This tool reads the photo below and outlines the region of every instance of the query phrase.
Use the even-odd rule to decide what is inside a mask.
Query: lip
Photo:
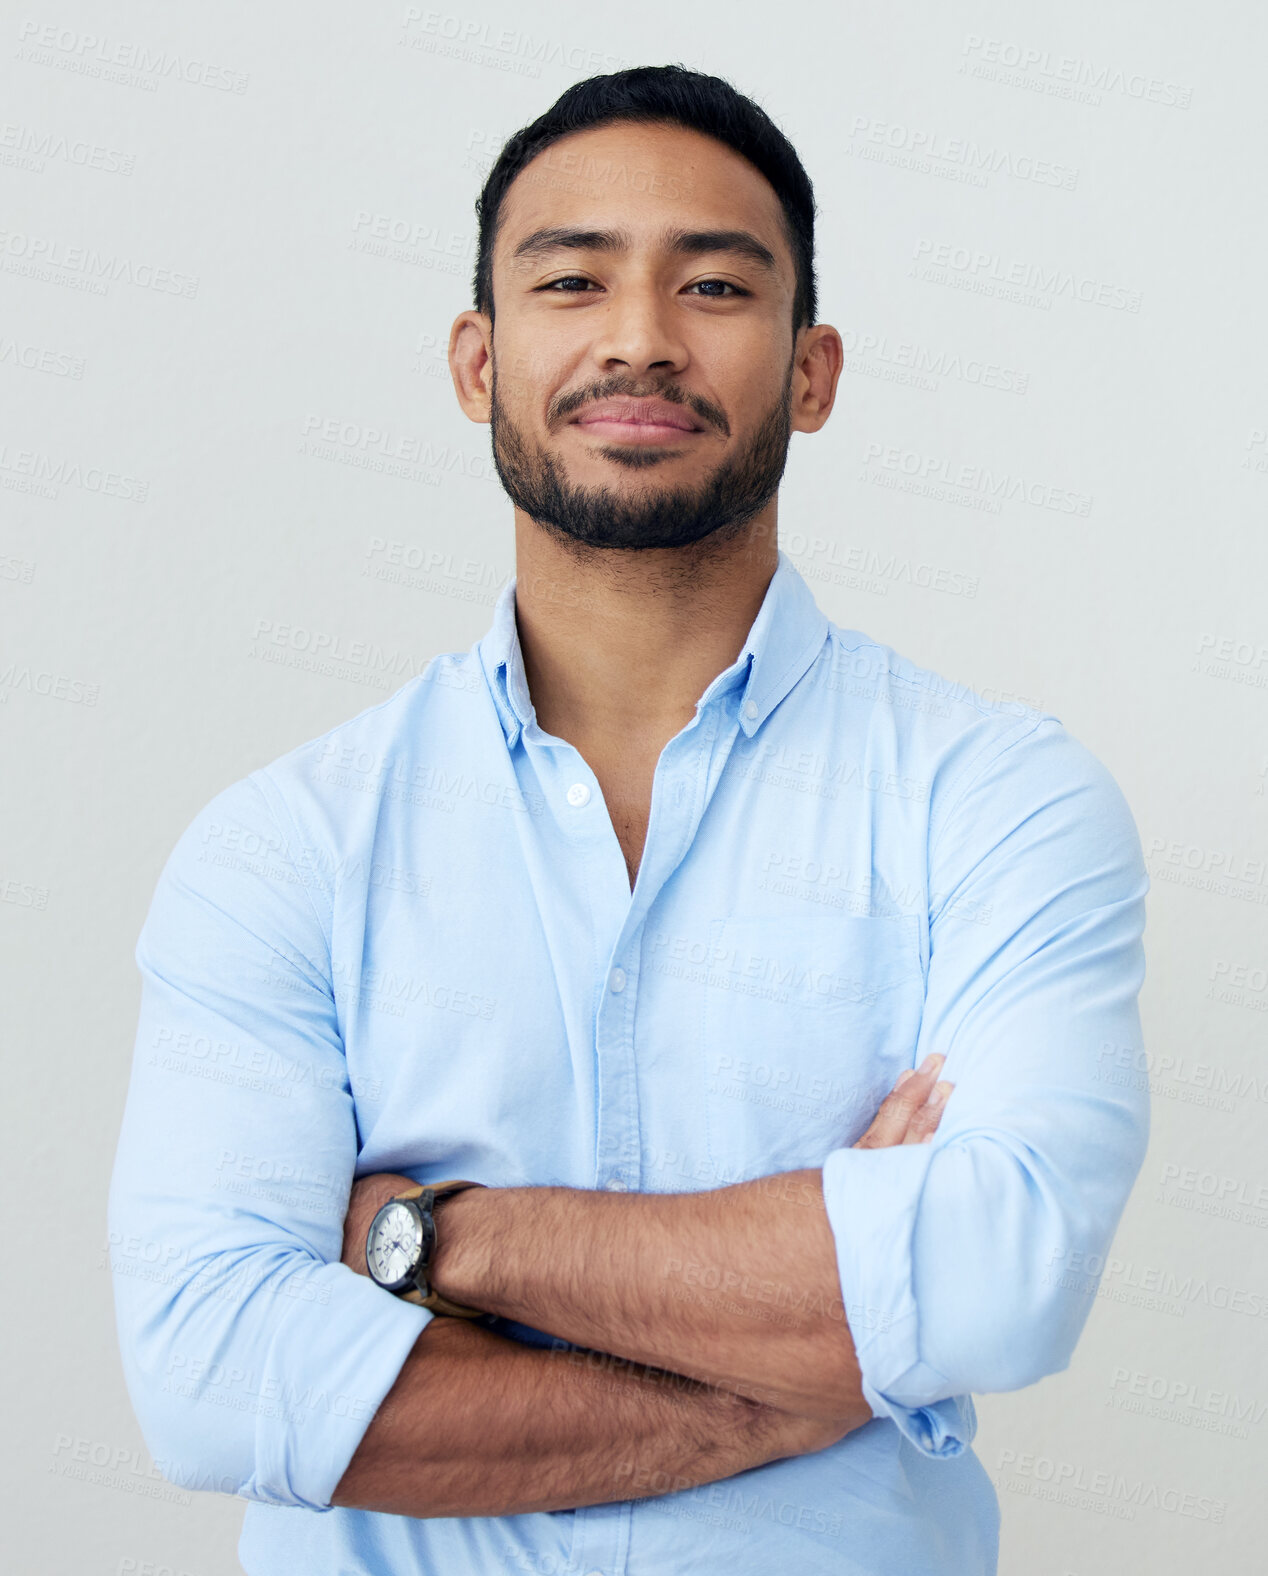
[[[572,422],[596,436],[643,443],[671,441],[700,433],[703,429],[698,421],[682,407],[661,400],[625,398],[600,402],[585,408]]]

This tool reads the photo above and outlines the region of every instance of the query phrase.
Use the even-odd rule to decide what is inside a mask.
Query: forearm
[[[562,1509],[673,1492],[726,1477],[781,1457],[824,1448],[852,1427],[807,1421],[671,1374],[640,1371],[583,1352],[530,1347],[459,1319],[439,1317],[423,1332],[359,1445],[332,1498],[336,1505],[416,1517],[489,1516]]]
[[[568,1342],[720,1386],[806,1419],[843,1420],[842,1432],[869,1420],[849,1320],[857,1314],[843,1303],[834,1241],[823,1198],[821,1173],[818,1169],[776,1175],[726,1188],[685,1195],[626,1195],[567,1188],[468,1189],[442,1202],[433,1283],[448,1298],[558,1335]],[[934,1054],[916,1071],[902,1074],[855,1148],[880,1148],[931,1140],[951,1085],[935,1083],[944,1058]],[[409,1177],[376,1173],[355,1184],[345,1227],[344,1262],[365,1274],[364,1241],[372,1214],[388,1197],[410,1185]]]
[[[471,1190],[444,1204],[434,1282],[447,1297],[550,1332],[572,1342],[693,1377],[807,1416],[872,1416],[861,1395],[854,1345],[843,1307],[834,1247],[818,1170],[804,1170],[705,1192],[681,1195],[619,1195],[559,1187]]]

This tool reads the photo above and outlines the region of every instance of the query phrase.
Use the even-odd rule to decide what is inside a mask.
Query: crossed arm
[[[332,1498],[335,1504],[415,1516],[495,1515],[557,1509],[671,1492],[726,1477],[766,1462],[825,1448],[873,1416],[864,1400],[818,1170],[808,1169],[696,1194],[612,1194],[564,1188],[469,1189],[444,1202],[433,1283],[449,1299],[551,1332],[572,1346],[554,1351],[523,1345],[461,1320],[435,1317],[424,1331],[363,1438]],[[856,1148],[926,1141],[937,1127],[950,1085],[935,1084],[943,1058],[932,1055],[918,1072],[903,1074]],[[411,1184],[409,1177],[378,1173],[355,1184],[345,1224],[343,1262],[362,1274],[368,1223],[384,1200]]]

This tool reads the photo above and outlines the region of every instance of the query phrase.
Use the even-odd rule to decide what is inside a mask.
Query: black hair
[[[543,115],[506,141],[474,206],[479,225],[474,287],[475,309],[493,318],[492,259],[504,197],[521,170],[550,144],[574,132],[616,122],[675,123],[717,139],[742,156],[767,179],[780,201],[786,238],[795,261],[796,281],[792,318],[793,333],[817,320],[817,290],[814,261],[815,204],[812,185],[793,146],[760,106],[721,78],[674,65],[637,67],[589,78],[569,87]]]

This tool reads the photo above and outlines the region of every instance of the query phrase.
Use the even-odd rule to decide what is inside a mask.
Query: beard
[[[515,506],[565,544],[600,549],[656,549],[685,547],[711,536],[719,542],[731,541],[766,505],[777,490],[786,463],[791,434],[791,383],[786,382],[782,393],[740,452],[722,462],[706,480],[693,486],[649,487],[633,494],[603,486],[579,486],[565,479],[559,460],[540,444],[530,440],[509,416],[499,400],[495,365],[492,380],[490,420],[494,465],[505,491]],[[608,460],[628,470],[648,469],[661,461],[659,453],[645,447],[613,445],[600,450]],[[632,393],[628,387],[604,390],[603,398]]]

